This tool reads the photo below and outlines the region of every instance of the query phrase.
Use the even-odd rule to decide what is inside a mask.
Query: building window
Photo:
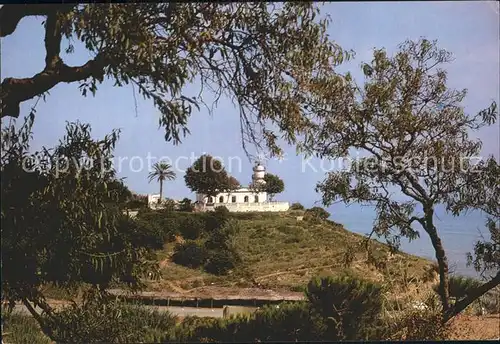
[[[207,203],[213,203],[213,198],[212,197],[208,197]]]
[[[224,201],[224,200],[223,196],[220,196],[219,199],[219,203],[223,203]]]
[[[257,196],[255,196],[254,201],[255,203],[259,203],[259,197]]]
[[[232,203],[236,203],[236,196],[232,196],[232,200],[231,198],[232,202]]]
[[[249,202],[249,197],[247,196],[244,197],[244,202],[247,203]]]

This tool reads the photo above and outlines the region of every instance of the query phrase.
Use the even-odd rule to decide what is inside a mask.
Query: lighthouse
[[[253,169],[253,171],[252,180],[254,185],[260,185],[262,186],[266,184],[266,181],[264,180],[265,174],[265,167],[259,162],[257,162]]]

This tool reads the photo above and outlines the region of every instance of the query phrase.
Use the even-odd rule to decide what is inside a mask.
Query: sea
[[[479,276],[472,266],[467,266],[467,252],[473,252],[475,243],[479,240],[490,240],[490,234],[486,227],[486,215],[478,211],[473,211],[457,216],[447,213],[444,207],[437,207],[435,211],[435,224],[444,246],[448,259],[450,270],[456,274],[479,278]],[[374,208],[357,204],[347,206],[343,204],[336,204],[326,209],[331,213],[330,219],[341,224],[348,230],[356,233],[368,235],[371,231],[376,214]],[[435,254],[430,240],[426,232],[422,229],[418,223],[414,223],[414,228],[418,230],[420,235],[419,238],[410,241],[404,238],[401,239],[401,251],[436,261],[435,260]],[[377,238],[380,242],[385,242],[384,238]]]

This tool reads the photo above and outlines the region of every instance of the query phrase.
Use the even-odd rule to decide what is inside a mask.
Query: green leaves
[[[264,179],[266,183],[264,187],[266,193],[267,192],[272,200],[275,194],[278,194],[283,192],[285,187],[284,184],[283,180],[277,176],[270,173],[266,173],[264,177]]]
[[[27,153],[31,123],[29,117],[19,132],[11,128],[5,129],[10,135],[3,144],[1,169],[2,189],[2,290],[12,300],[40,298],[39,286],[53,282],[67,287],[82,282],[105,286],[116,278],[127,278],[130,283],[136,283],[143,270],[155,271],[153,264],[139,264],[150,248],[148,243],[139,241],[137,237],[138,226],[122,214],[122,205],[131,194],[121,182],[116,180],[115,173],[110,164],[113,148],[119,133],[114,132],[100,140],[92,140],[90,133],[90,126],[78,123],[68,123],[65,135],[54,149],[47,149],[31,154]],[[25,158],[32,159],[28,171],[24,162]],[[90,162],[83,166],[83,161]]]
[[[71,41],[75,38],[81,41],[93,59],[77,69],[67,66],[60,74],[54,73],[54,85],[60,82],[80,82],[81,95],[94,94],[105,77],[112,79],[118,87],[132,82],[146,99],[151,99],[160,113],[160,126],[165,129],[165,139],[176,144],[188,133],[187,122],[192,113],[205,103],[201,93],[195,97],[188,97],[186,86],[196,80],[200,83],[202,90],[210,90],[218,100],[222,94],[234,100],[240,111],[244,149],[249,144],[268,147],[274,155],[281,151],[273,127],[279,127],[286,141],[295,144],[297,136],[306,132],[309,110],[306,106],[318,102],[309,86],[317,78],[334,78],[334,67],[353,56],[328,38],[327,31],[330,19],[318,19],[319,7],[315,4],[293,2],[279,7],[271,3],[159,3],[95,6],[85,5],[58,7],[60,18],[58,25],[63,37],[68,40],[68,53],[72,51]],[[14,99],[25,99],[13,93]],[[46,85],[37,85],[42,89]]]
[[[187,187],[192,191],[204,194],[208,196],[214,196],[221,192],[233,189],[240,182],[230,179],[221,162],[209,155],[202,155],[194,162],[192,166],[187,169],[184,177]]]

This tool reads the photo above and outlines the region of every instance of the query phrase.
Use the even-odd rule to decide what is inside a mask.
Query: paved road
[[[144,306],[151,309],[155,309],[159,311],[170,311],[174,315],[184,317],[189,316],[210,317],[221,318],[223,315],[223,308],[207,308],[185,307],[177,307],[155,306]],[[21,304],[16,304],[13,310],[24,314],[31,315],[25,306]],[[39,311],[39,309],[36,310]]]

